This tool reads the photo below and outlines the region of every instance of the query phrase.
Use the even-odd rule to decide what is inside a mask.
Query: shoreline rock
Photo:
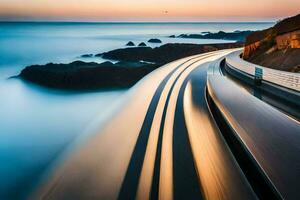
[[[153,39],[149,39],[148,42],[151,43],[162,43],[162,41],[161,40],[156,38],[151,38]]]
[[[233,43],[211,44],[190,44],[172,43],[168,43],[156,48],[146,47],[138,47],[118,49],[102,53],[98,55],[105,59],[113,60],[126,61],[138,61],[142,60],[144,61],[158,63],[163,64],[185,57],[197,54],[208,52],[215,50],[230,48],[234,48],[243,46],[243,43]]]
[[[135,44],[131,41],[130,41],[125,45],[128,46],[135,46]]]
[[[164,64],[181,58],[201,53],[222,49],[240,47],[242,43],[229,43],[225,44],[210,44],[206,45],[192,44],[166,44],[156,48],[146,47],[130,47],[97,54],[94,56],[101,56],[105,59],[115,60],[120,61],[116,63],[108,62],[101,63],[77,61],[67,64],[57,64],[49,63],[45,65],[34,65],[26,67],[17,77],[43,86],[59,89],[74,90],[90,90],[103,89],[126,88],[133,86],[138,81],[146,75]]]
[[[235,40],[240,42],[244,42],[247,36],[254,32],[252,31],[240,31],[228,32],[220,31],[216,33],[207,32],[203,32],[200,34],[181,34],[178,36],[174,36],[177,38],[184,38],[201,39],[216,39],[231,40]],[[171,37],[170,35],[169,37]]]
[[[35,65],[29,66],[22,70],[20,74],[17,76],[23,79],[46,87],[69,90],[87,90],[112,88],[127,88],[132,86],[139,80],[158,67],[158,65],[139,62],[119,62],[115,64],[108,62],[100,63],[76,61],[68,64],[57,64],[49,63],[45,65]]]
[[[83,58],[88,58],[93,57],[93,54],[84,54],[80,56]]]
[[[142,42],[137,46],[140,47],[146,47],[147,45],[143,42]]]

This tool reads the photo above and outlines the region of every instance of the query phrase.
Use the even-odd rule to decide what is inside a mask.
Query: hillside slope
[[[249,35],[246,39],[243,57],[247,61],[267,67],[275,69],[293,72],[300,72],[300,14],[293,17],[287,18],[279,22],[271,28],[264,30],[255,32]]]

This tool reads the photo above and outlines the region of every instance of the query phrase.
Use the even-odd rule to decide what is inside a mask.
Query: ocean
[[[102,58],[81,58],[81,54],[98,53],[124,47],[129,40],[135,43],[144,42],[151,38],[159,38],[164,43],[197,43],[202,44],[231,42],[233,41],[169,38],[168,35],[177,35],[185,33],[192,33],[245,30],[258,30],[270,27],[275,23],[74,23],[40,22],[0,22],[0,178],[0,199],[22,199],[28,195],[39,182],[50,167],[70,145],[84,134],[86,129],[94,123],[106,118],[118,105],[118,101],[127,91],[125,90],[83,92],[69,92],[45,88],[16,79],[9,78],[18,74],[25,66],[35,64],[44,64],[49,62],[60,63],[66,63],[77,60],[104,62]],[[161,45],[162,44],[147,44],[153,47]]]

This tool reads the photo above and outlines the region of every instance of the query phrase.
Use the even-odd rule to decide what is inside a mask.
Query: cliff
[[[246,38],[243,56],[245,60],[267,67],[287,71],[296,72],[300,72],[300,14],[286,19],[279,22],[272,27],[268,29],[260,31],[255,32],[251,34]]]

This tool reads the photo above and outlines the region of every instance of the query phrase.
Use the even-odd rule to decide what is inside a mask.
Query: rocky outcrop
[[[125,45],[128,46],[135,46],[135,44],[131,41],[130,41]]]
[[[300,48],[300,30],[299,30],[291,32],[287,33],[286,33],[276,36],[276,39],[275,37],[277,48],[280,50],[290,48]]]
[[[252,53],[255,52],[260,45],[261,42],[259,41],[257,42],[255,42],[244,47],[243,57],[245,58],[249,58]]]
[[[235,40],[240,42],[244,42],[246,37],[254,31],[240,31],[228,32],[220,31],[216,33],[206,32],[204,32],[200,34],[182,34],[176,37],[181,38],[186,38],[203,39],[216,39],[231,40]]]
[[[146,47],[147,45],[143,42],[142,42],[137,46],[142,47]]]
[[[300,48],[300,29],[298,30],[278,35],[273,32],[269,30],[265,33],[269,33],[269,35],[265,34],[265,36],[261,38],[256,38],[256,40],[253,39],[253,37],[250,37],[248,41],[247,41],[245,45],[243,57],[246,59],[250,58],[256,51],[259,47],[263,47],[264,44],[265,48],[282,50],[290,48]],[[269,44],[269,45],[265,45],[267,44]]]
[[[279,22],[274,26],[268,29],[260,31],[255,32],[249,35],[246,39],[243,55],[244,59],[249,61],[266,67],[288,71],[298,71],[300,64],[300,59],[297,58],[300,57],[300,14],[286,19]]]
[[[163,42],[159,39],[151,39],[147,41],[150,43],[161,43]]]
[[[88,58],[93,57],[93,54],[85,54],[80,56],[83,58]]]
[[[186,44],[167,44],[153,49],[149,47],[134,47],[119,49],[95,55],[108,59],[115,60],[119,60],[119,62],[115,64],[108,62],[100,63],[76,61],[68,64],[55,64],[51,63],[44,65],[37,65],[29,66],[22,70],[19,77],[25,80],[48,87],[64,89],[79,90],[83,89],[87,90],[103,88],[126,88],[131,86],[147,74],[166,63],[183,57],[220,49],[240,47],[241,43],[233,43],[229,44],[216,44],[208,45]]]
[[[169,62],[185,57],[197,54],[202,53],[208,52],[221,49],[241,47],[243,43],[237,43],[215,44],[207,44],[203,45],[197,44],[178,44],[166,44],[159,47],[154,48],[148,47],[138,47],[119,49],[103,53],[97,55],[95,56],[100,56],[106,59],[126,61],[141,61],[139,60],[150,62],[163,64]]]
[[[51,63],[44,65],[37,65],[29,66],[22,70],[19,76],[23,79],[37,84],[53,88],[76,90],[84,90],[112,88],[126,88],[133,85],[144,76],[158,67],[158,65],[139,62],[119,62],[115,64],[108,62],[100,63],[76,61],[68,64],[55,64]]]

